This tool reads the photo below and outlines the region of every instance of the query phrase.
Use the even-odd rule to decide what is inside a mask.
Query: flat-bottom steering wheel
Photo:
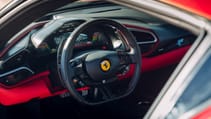
[[[118,99],[126,96],[132,92],[138,82],[140,74],[141,60],[141,53],[139,48],[132,34],[123,26],[119,23],[115,21],[106,19],[93,19],[91,20],[87,20],[76,28],[71,33],[67,40],[64,41],[58,50],[58,68],[62,83],[63,83],[73,97],[80,102],[85,104],[92,105],[101,104],[110,101]],[[105,27],[111,34],[115,34],[117,39],[121,41],[121,48],[110,49],[92,50],[87,51],[79,54],[81,55],[74,56],[74,49],[75,43],[77,39],[84,31],[93,27],[94,26],[98,26],[99,30],[101,28],[105,30]],[[119,75],[125,76],[123,75],[129,70],[132,65],[133,67],[133,75],[130,77],[123,80],[119,80]]]

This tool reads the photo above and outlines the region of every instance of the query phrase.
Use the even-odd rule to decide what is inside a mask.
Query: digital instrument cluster
[[[82,33],[78,36],[74,45],[74,49],[76,50],[91,49],[101,49],[105,50],[107,49],[111,49],[113,45],[112,45],[111,41],[112,42],[107,35],[103,32],[97,30],[97,29],[94,31],[86,31]],[[39,46],[41,46],[40,48],[51,50],[50,52],[53,53],[57,52],[57,50],[59,46],[63,41],[67,40],[69,36],[70,36],[72,32],[68,31],[69,32],[58,32],[52,35],[44,42]]]

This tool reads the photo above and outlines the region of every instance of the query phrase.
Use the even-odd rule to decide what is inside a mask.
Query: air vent
[[[149,44],[156,43],[157,42],[157,38],[156,37],[152,32],[144,31],[139,31],[131,30],[131,31],[136,38],[137,42],[139,45],[142,44]]]
[[[140,47],[142,54],[149,54],[154,48],[155,47],[158,40],[156,36],[152,32],[143,30],[130,29],[130,30],[136,39],[137,43]]]

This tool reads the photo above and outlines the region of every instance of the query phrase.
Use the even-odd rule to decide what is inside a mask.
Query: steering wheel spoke
[[[79,56],[70,60],[69,62],[69,66],[73,69],[75,76],[77,76],[83,79],[86,78],[88,78],[88,76],[84,69],[84,62],[86,55],[82,55],[80,56]]]
[[[83,63],[86,56],[87,55],[81,55],[79,56],[78,56],[70,60],[69,63],[71,67],[76,67],[81,65],[81,67]]]
[[[119,55],[120,65],[124,65],[135,64],[137,63],[135,54],[133,54],[129,52],[121,51],[117,51],[118,57]]]
[[[114,97],[113,93],[112,92],[108,87],[104,86],[100,87],[99,88],[99,93],[101,93],[103,97],[104,100],[111,99]]]
[[[112,92],[108,86],[102,85],[104,86],[100,85],[102,86],[94,86],[90,88],[89,87],[88,93],[85,98],[87,98],[91,101],[89,102],[98,101],[103,101],[108,100],[114,98],[114,96]]]

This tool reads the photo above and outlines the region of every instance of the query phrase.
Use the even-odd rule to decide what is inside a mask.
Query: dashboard
[[[58,72],[54,70],[56,66],[52,67],[57,63],[56,58],[58,53],[58,49],[64,41],[68,39],[73,31],[81,22],[73,21],[72,22],[66,23],[45,38],[45,40],[40,43],[38,47],[35,46],[31,40],[34,35],[43,28],[47,24],[37,23],[39,27],[31,29],[29,28],[28,30],[22,38],[14,39],[13,41],[9,41],[9,43],[14,45],[8,45],[9,47],[5,54],[1,58],[0,68],[1,72],[0,77],[0,83],[5,87],[10,88],[26,80],[35,74],[42,72],[51,68],[55,75]],[[119,50],[124,49],[124,46],[118,32],[110,31],[116,29],[110,29],[110,26],[101,27],[97,26],[93,26],[91,29],[87,29],[80,33],[77,38],[74,44],[74,55],[77,55],[84,51],[101,50]],[[58,78],[58,74],[54,77]]]
[[[63,14],[56,14],[53,19],[45,21],[39,21],[34,23],[30,26],[22,31],[15,37],[8,42],[8,44],[0,55],[0,84],[8,88],[10,88],[16,85],[26,81],[30,77],[34,75],[44,71],[49,70],[55,74],[57,74],[55,69],[57,60],[58,49],[64,41],[71,37],[71,33],[81,24],[85,21],[80,19],[76,19],[71,16],[71,11]],[[133,19],[120,19],[110,18],[122,24],[132,33],[135,38],[137,43],[140,47],[143,58],[147,61],[167,53],[174,50],[182,48],[186,46],[190,46],[195,40],[196,36],[189,32],[185,30],[157,20],[156,23],[151,23],[147,24],[142,21],[138,21]],[[74,52],[76,56],[79,53],[84,51],[99,50],[121,50],[126,49],[122,42],[120,33],[114,29],[109,28],[109,26],[100,27],[98,26],[93,26],[92,28],[88,29],[79,34],[75,42],[74,47]],[[55,28],[53,27],[48,27],[54,22],[59,21],[57,20],[65,21],[65,22]],[[113,15],[119,14],[124,11],[115,11]],[[59,76],[53,76],[54,80],[58,80]],[[111,14],[106,14],[102,13],[105,18]],[[68,18],[73,19],[71,22],[65,20]],[[38,45],[33,41],[39,41]],[[97,15],[101,16],[101,12]],[[40,36],[36,34],[41,34]],[[89,15],[92,17],[92,14]],[[144,63],[143,65],[148,64]],[[109,11],[112,13],[113,11]]]

